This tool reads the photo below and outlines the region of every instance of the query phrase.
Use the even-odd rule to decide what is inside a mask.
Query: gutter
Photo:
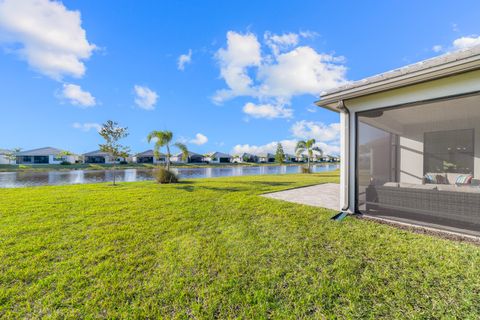
[[[344,90],[342,87],[326,93],[322,97],[322,99],[315,102],[316,105],[332,109],[331,104],[341,100],[351,99],[404,87],[429,81],[452,76],[480,69],[480,55],[476,55],[471,57],[450,62],[422,69],[415,70],[408,73],[401,73],[401,69],[392,71],[358,81],[358,83],[365,83],[350,87],[347,86]],[[397,75],[388,78],[388,73],[400,73]],[[372,78],[381,78],[378,80],[367,81]],[[384,78],[381,80],[382,74]]]

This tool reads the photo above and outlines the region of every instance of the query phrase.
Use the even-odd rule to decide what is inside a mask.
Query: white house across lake
[[[117,158],[112,157],[109,153],[103,152],[99,150],[98,150],[83,154],[84,159],[84,163],[97,164],[108,164],[119,163],[123,161],[126,161],[126,159],[121,157]]]
[[[185,159],[183,159],[183,155],[182,153],[178,153],[170,157],[170,160],[175,163],[201,163],[205,160],[204,159],[203,155],[189,151],[188,153],[188,157]]]
[[[232,156],[228,154],[220,152],[213,152],[208,154],[204,157],[204,161],[205,161],[209,163],[230,163],[232,160]]]
[[[158,153],[160,154],[156,158],[153,150],[148,150],[141,153],[139,153],[134,157],[133,158],[133,162],[140,163],[149,163],[154,164],[161,163],[165,163],[166,159],[166,155],[162,153]]]
[[[263,163],[271,163],[275,162],[275,155],[270,153],[262,153],[257,156],[258,162]]]
[[[15,162],[14,160],[13,162],[9,159],[8,159],[7,155],[10,154],[10,150],[2,149],[0,149],[0,164],[14,164]]]
[[[17,164],[60,164],[64,162],[74,163],[78,161],[78,156],[74,155],[67,155],[63,153],[66,151],[56,148],[49,147],[40,148],[31,150],[23,151],[16,154],[16,159]]]

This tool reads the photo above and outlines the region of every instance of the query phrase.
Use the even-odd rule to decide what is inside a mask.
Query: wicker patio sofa
[[[425,185],[394,183],[390,182],[379,186],[371,185],[366,188],[366,209],[367,213],[379,210],[403,211],[423,214],[440,218],[452,219],[464,222],[471,223],[480,224],[480,187],[476,186],[466,186],[425,184]]]

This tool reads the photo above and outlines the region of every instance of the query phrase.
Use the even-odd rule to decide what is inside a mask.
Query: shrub
[[[173,183],[177,183],[178,182],[178,178],[174,172],[167,170],[164,168],[159,168],[154,170],[154,176],[156,181],[161,184]]]
[[[63,161],[59,164],[62,165],[70,165],[72,164],[68,161]]]
[[[120,161],[119,164],[124,165],[128,164],[128,162],[124,160],[122,161]]]
[[[311,169],[307,166],[302,166],[301,169],[301,173],[311,173]]]

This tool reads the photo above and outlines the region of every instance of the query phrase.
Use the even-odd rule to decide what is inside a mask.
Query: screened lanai
[[[468,95],[421,102],[390,108],[378,109],[357,113],[357,164],[356,193],[358,210],[362,213],[407,222],[478,235],[480,231],[480,95]]]

